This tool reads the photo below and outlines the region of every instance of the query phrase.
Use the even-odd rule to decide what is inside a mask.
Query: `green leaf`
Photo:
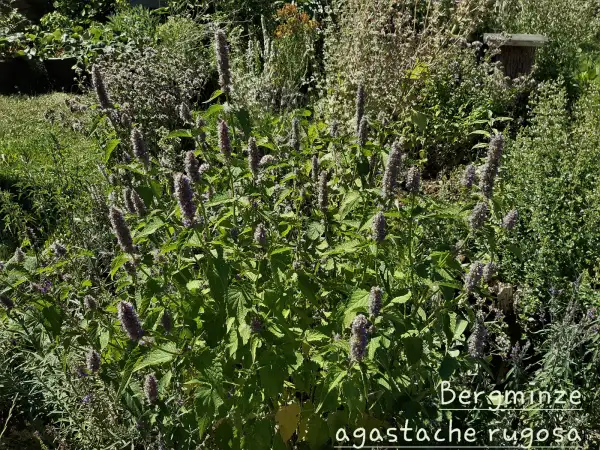
[[[221,90],[216,90],[207,101],[201,102],[204,104],[209,103],[223,94],[223,91]]]
[[[404,339],[404,348],[407,359],[410,364],[414,364],[418,362],[421,358],[423,353],[423,348],[422,339],[416,336],[412,336]]]
[[[353,292],[349,301],[344,311],[343,327],[345,328],[349,326],[359,311],[366,311],[368,306],[369,298],[369,291],[362,289],[358,289]]]
[[[456,368],[456,360],[449,355],[445,355],[439,368],[439,373],[442,380],[449,380]]]
[[[175,343],[168,343],[161,348],[153,349],[149,354],[137,361],[133,368],[132,372],[136,372],[146,367],[154,366],[163,364],[172,361],[177,354],[177,349]]]
[[[345,196],[340,207],[339,214],[340,220],[344,220],[347,215],[351,212],[359,205],[361,197],[359,191],[349,191]]]
[[[121,141],[118,139],[111,139],[106,145],[104,152],[104,164],[108,163],[113,152],[118,145]]]
[[[121,253],[112,261],[110,275],[112,279],[117,272],[128,260],[129,262],[129,258],[126,254],[122,253]]]
[[[303,273],[298,273],[298,281],[299,289],[308,300],[312,302],[316,302],[316,293],[319,289],[319,287],[307,274]]]
[[[308,225],[307,230],[307,237],[311,240],[316,240],[320,238],[325,231],[325,227],[322,223],[318,222],[312,222]]]
[[[153,217],[151,221],[144,226],[141,232],[138,233],[134,236],[137,238],[148,236],[153,234],[165,225],[164,221],[157,217]]]
[[[167,138],[184,137],[188,138],[192,138],[193,136],[191,130],[183,129],[179,129],[181,130],[175,130],[171,132],[167,135]]]

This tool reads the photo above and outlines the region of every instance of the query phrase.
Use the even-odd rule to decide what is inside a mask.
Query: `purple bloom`
[[[385,238],[386,234],[386,222],[384,214],[380,210],[376,215],[373,220],[372,225],[372,235],[373,239],[377,242],[383,242]]]
[[[146,376],[144,384],[144,391],[147,399],[150,404],[156,403],[158,396],[158,383],[156,378],[153,373]]]
[[[366,349],[368,341],[367,336],[367,329],[366,329],[368,322],[366,318],[363,314],[358,314],[355,318],[352,323],[351,329],[350,350],[352,360],[360,362],[366,356]]]
[[[220,29],[215,32],[215,49],[219,79],[219,84],[223,93],[229,93],[231,89],[231,76],[229,56],[229,49],[227,43],[227,38],[225,32]]]
[[[114,232],[121,247],[124,252],[130,253],[134,253],[135,249],[133,245],[133,241],[130,230],[124,218],[122,210],[114,206],[110,207],[109,215],[110,221]]]
[[[193,192],[190,179],[185,175],[181,173],[175,174],[175,193],[181,212],[182,219],[185,227],[190,228],[195,224],[196,207],[193,200]]]
[[[142,337],[144,333],[137,314],[132,304],[122,300],[118,305],[118,317],[121,323],[123,329],[131,340],[135,341],[139,341]]]
[[[377,286],[371,288],[369,296],[369,314],[374,317],[379,316],[382,306],[382,300],[383,292],[381,288]]]

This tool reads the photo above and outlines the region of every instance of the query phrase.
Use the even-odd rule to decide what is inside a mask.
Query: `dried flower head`
[[[186,152],[184,163],[184,169],[187,176],[195,183],[199,182],[201,178],[200,169],[200,164],[193,151],[189,150],[191,151]]]
[[[148,401],[151,405],[157,402],[158,396],[158,383],[156,378],[153,373],[146,376],[144,383],[144,392]]]
[[[132,188],[126,188],[123,192],[123,199],[127,212],[131,214],[135,214],[135,207],[132,200],[131,195]]]
[[[502,227],[509,231],[513,229],[517,223],[519,218],[517,209],[512,209],[514,210],[509,211],[504,217],[502,221]]]
[[[14,256],[14,261],[18,264],[20,264],[24,262],[25,260],[25,254],[19,246],[15,251]]]
[[[218,125],[219,145],[220,150],[224,157],[228,160],[231,158],[232,149],[229,134],[229,129],[227,123],[223,120],[221,120]]]
[[[319,176],[319,160],[317,155],[316,154],[312,156],[312,161],[311,176],[314,183],[317,183]]]
[[[384,197],[390,197],[394,195],[398,185],[398,180],[403,160],[401,145],[399,142],[394,142],[388,158],[387,165],[383,176],[382,187]]]
[[[130,198],[133,205],[134,211],[139,217],[144,217],[147,212],[145,203],[141,197],[135,189],[130,189]]]
[[[483,269],[483,278],[486,283],[489,283],[493,278],[497,272],[497,267],[495,263],[490,261],[486,264],[485,265]]]
[[[355,318],[352,323],[351,329],[350,350],[352,360],[360,362],[366,356],[367,338],[367,328],[368,322],[366,318],[363,314],[358,314]]]
[[[361,122],[363,118],[364,114],[366,94],[365,95],[364,85],[361,83],[358,87],[356,97],[356,112],[355,116],[356,126],[356,132],[358,133],[360,128]]]
[[[248,164],[252,174],[255,177],[257,177],[258,173],[260,159],[259,156],[258,148],[256,143],[256,139],[254,137],[250,137],[248,143]]]
[[[462,179],[462,185],[467,188],[471,188],[473,185],[475,181],[476,175],[476,169],[474,165],[473,164],[469,164],[466,168]]]
[[[469,273],[465,277],[465,290],[469,293],[473,292],[480,282],[483,274],[483,264],[480,262],[476,262],[471,265]]]
[[[193,200],[193,192],[190,179],[185,175],[181,173],[177,173],[174,178],[175,186],[175,193],[181,212],[182,220],[185,227],[190,228],[195,224],[196,207]]]
[[[52,248],[53,253],[58,257],[62,257],[66,255],[67,251],[66,247],[62,244],[57,241],[53,243],[51,248]]]
[[[478,229],[482,227],[486,221],[488,216],[489,211],[487,202],[479,202],[474,208],[471,213],[469,217],[469,222],[470,226],[474,229]]]
[[[92,73],[92,84],[94,88],[97,98],[101,108],[106,109],[112,109],[112,103],[107,92],[102,75],[99,67],[94,64],[91,71]]]
[[[323,170],[320,174],[319,178],[318,189],[318,205],[320,210],[325,214],[328,210],[329,203],[328,200],[328,189],[327,185],[328,179],[328,175],[327,171]]]
[[[382,300],[383,292],[381,288],[377,286],[371,288],[369,296],[369,302],[368,306],[369,314],[373,317],[379,316],[382,306]]]
[[[368,137],[368,121],[366,116],[363,116],[360,122],[359,127],[357,133],[358,140],[358,144],[362,147],[364,147],[367,141]]]
[[[259,167],[260,165],[261,167],[271,165],[275,163],[276,161],[274,156],[272,155],[266,155],[262,157],[259,163]]]
[[[266,247],[267,245],[267,232],[263,224],[259,224],[256,228],[254,232],[254,239],[256,243],[262,247]]]
[[[134,253],[135,251],[130,230],[125,220],[122,210],[114,206],[111,206],[109,212],[109,218],[114,232],[117,238],[119,244],[124,252],[130,253]]]
[[[133,128],[131,132],[131,143],[134,155],[138,160],[145,168],[149,168],[150,160],[148,150],[142,132],[137,128]]]
[[[92,311],[97,309],[97,303],[95,299],[90,295],[86,295],[84,298],[84,305],[87,310]]]
[[[406,188],[408,192],[413,193],[418,193],[420,188],[420,171],[416,166],[412,166],[409,170],[406,177]]]
[[[215,49],[217,64],[217,68],[219,76],[219,84],[223,93],[229,93],[231,89],[231,83],[232,85],[231,76],[229,54],[229,46],[228,48],[226,33],[220,29],[215,32]]]
[[[385,240],[386,232],[386,222],[384,214],[380,210],[376,215],[373,220],[372,225],[372,235],[373,239],[377,242],[382,242]]]
[[[192,124],[193,120],[191,112],[189,107],[185,101],[178,106],[177,110],[179,117],[183,123],[188,124]]]
[[[87,355],[86,362],[87,367],[90,372],[95,373],[99,370],[101,362],[101,358],[99,353],[92,349],[92,350],[89,351]]]
[[[202,175],[210,170],[210,164],[206,163],[202,163],[199,168],[199,173],[201,177]]]
[[[131,340],[135,341],[139,341],[142,337],[144,333],[137,314],[132,304],[122,300],[118,305],[118,317],[121,323],[123,329]]]
[[[292,121],[292,125],[290,141],[290,146],[296,151],[294,152],[299,152],[300,148],[300,123],[298,119],[294,118]]]

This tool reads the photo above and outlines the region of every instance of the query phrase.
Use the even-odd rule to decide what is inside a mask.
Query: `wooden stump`
[[[494,58],[503,64],[505,75],[513,79],[521,75],[526,75],[531,73],[535,60],[536,49],[542,46],[549,40],[545,36],[529,34],[515,34],[511,35],[495,34],[484,34],[484,43],[491,45],[500,45],[501,54]]]

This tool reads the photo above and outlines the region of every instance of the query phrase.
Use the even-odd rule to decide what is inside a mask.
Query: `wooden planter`
[[[74,67],[78,60],[74,57],[70,57],[68,58],[51,58],[44,60],[44,64],[50,85],[53,90],[68,92],[73,92],[79,89],[75,80],[76,74]]]
[[[526,75],[531,73],[535,60],[536,49],[549,42],[545,36],[532,34],[484,34],[484,43],[490,45],[500,45],[501,54],[495,58],[503,64],[505,75],[513,79],[521,75]]]

